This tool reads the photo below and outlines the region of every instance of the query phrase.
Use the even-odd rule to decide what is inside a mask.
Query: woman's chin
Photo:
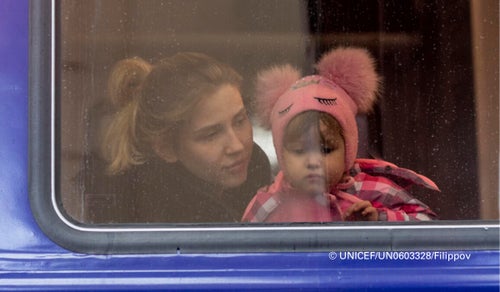
[[[223,186],[225,189],[234,188],[241,186],[247,179],[247,171],[243,171],[245,172],[237,173],[233,174],[227,177],[223,182]]]

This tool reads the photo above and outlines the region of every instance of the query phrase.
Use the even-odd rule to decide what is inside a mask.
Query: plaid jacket
[[[284,179],[281,171],[271,185],[260,189],[248,205],[242,219],[245,222],[318,222],[339,221],[343,220],[342,213],[353,203],[357,200],[368,200],[379,211],[379,221],[423,221],[437,219],[437,215],[427,206],[410,195],[409,190],[412,186],[418,186],[435,191],[439,191],[438,187],[429,179],[408,169],[401,168],[386,161],[369,159],[357,159],[350,173],[352,179],[349,183],[337,186],[337,189],[328,194],[298,201],[294,204],[287,203],[286,199],[298,194],[289,185]]]

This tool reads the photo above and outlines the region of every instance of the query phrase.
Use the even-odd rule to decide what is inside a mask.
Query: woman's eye
[[[205,135],[205,139],[209,139],[213,137],[215,137],[216,133],[214,132],[212,133],[208,133],[210,134]]]
[[[237,126],[241,126],[245,124],[248,119],[246,115],[242,114],[242,115],[237,117],[235,121],[235,125]]]
[[[216,138],[219,132],[217,131],[212,131],[203,134],[199,136],[198,135],[198,140],[203,141],[210,141]]]

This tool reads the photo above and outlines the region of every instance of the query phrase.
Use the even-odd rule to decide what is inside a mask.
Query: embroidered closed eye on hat
[[[317,75],[312,75],[301,78],[300,71],[290,65],[275,66],[263,71],[258,74],[256,87],[257,114],[262,126],[271,130],[278,161],[281,166],[284,133],[287,125],[295,116],[305,111],[314,110],[330,114],[337,120],[343,130],[345,146],[345,161],[346,171],[352,167],[357,154],[358,146],[358,129],[356,121],[356,114],[369,112],[372,108],[378,94],[380,79],[375,70],[374,61],[367,50],[359,48],[338,48],[325,53],[316,65]]]

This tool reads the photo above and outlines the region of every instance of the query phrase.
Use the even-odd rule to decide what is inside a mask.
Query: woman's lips
[[[223,168],[224,170],[231,173],[239,173],[246,170],[247,164],[247,160],[243,159],[224,167]]]

